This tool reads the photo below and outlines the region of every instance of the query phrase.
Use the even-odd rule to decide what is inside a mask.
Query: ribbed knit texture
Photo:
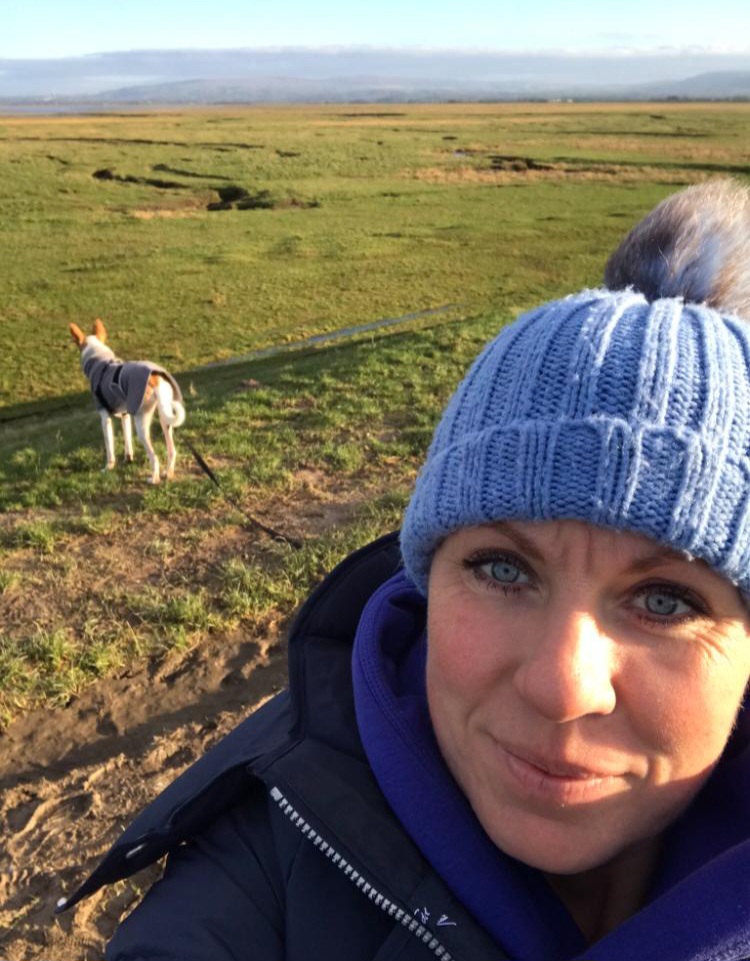
[[[459,527],[505,519],[573,519],[641,534],[703,559],[748,594],[750,579],[750,323],[674,298],[649,301],[634,291],[588,290],[533,310],[502,331],[479,355],[451,400],[436,431],[405,516],[401,541],[406,570],[425,595],[432,556],[441,539]]]

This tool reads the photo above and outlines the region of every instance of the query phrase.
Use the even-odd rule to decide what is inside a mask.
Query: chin
[[[550,874],[567,875],[577,874],[597,868],[611,861],[618,852],[610,849],[596,849],[584,850],[579,846],[572,849],[566,842],[558,847],[547,844],[502,843],[496,842],[497,846],[511,857],[531,867]]]
[[[590,820],[574,825],[564,820],[558,823],[533,815],[526,815],[516,821],[512,818],[503,818],[502,824],[487,823],[477,811],[481,823],[494,844],[507,855],[531,867],[550,874],[569,875],[585,872],[605,865],[633,846],[638,846],[642,838],[632,838],[620,832],[612,825],[597,828]]]

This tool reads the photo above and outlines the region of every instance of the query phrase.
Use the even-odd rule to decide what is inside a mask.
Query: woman
[[[450,959],[730,961],[750,958],[750,729],[741,705],[750,674],[750,373],[750,329],[733,311],[750,312],[738,266],[750,240],[750,204],[746,190],[725,182],[688,190],[660,206],[626,240],[607,268],[607,288],[543,305],[503,331],[480,355],[444,412],[406,514],[399,544],[392,535],[351,556],[316,590],[299,615],[290,639],[290,686],[181,777],[137,819],[87,882],[63,907],[169,853],[165,876],[119,930],[108,950],[109,961],[264,959]],[[702,303],[685,303],[692,290]]]

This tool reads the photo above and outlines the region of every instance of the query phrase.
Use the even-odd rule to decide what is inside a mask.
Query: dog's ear
[[[92,332],[102,343],[106,343],[107,335],[106,329],[100,318],[96,318],[93,325]]]
[[[74,323],[69,323],[69,329],[72,339],[80,349],[85,343],[86,337],[80,328]]]

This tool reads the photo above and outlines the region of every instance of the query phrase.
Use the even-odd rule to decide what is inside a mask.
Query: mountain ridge
[[[35,60],[0,60],[0,95],[1,99],[85,97],[100,101],[161,100],[184,102],[189,90],[197,102],[215,102],[217,91],[234,102],[264,102],[285,99],[315,102],[322,100],[377,99],[385,94],[400,100],[473,99],[505,99],[577,97],[648,98],[670,96],[729,98],[750,96],[750,56],[687,51],[589,53],[480,51],[382,48],[371,47],[305,48],[291,47],[223,50],[150,50],[113,52],[59,59]]]

